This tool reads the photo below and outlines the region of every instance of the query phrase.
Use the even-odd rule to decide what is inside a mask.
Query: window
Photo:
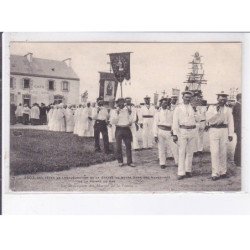
[[[62,90],[65,91],[69,91],[69,82],[65,81],[63,81],[62,84]]]
[[[55,82],[53,80],[49,80],[49,90],[55,90],[55,85],[54,87]]]
[[[23,84],[24,88],[25,89],[30,88],[30,79],[24,79],[24,83],[23,81],[24,85]]]
[[[10,77],[10,88],[13,89],[14,87],[14,78],[12,77]]]
[[[54,98],[54,104],[58,104],[62,103],[63,99],[63,96],[59,95],[55,95]]]

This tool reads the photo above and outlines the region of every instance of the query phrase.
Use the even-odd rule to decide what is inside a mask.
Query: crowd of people
[[[40,106],[38,103],[34,103],[31,108],[26,104],[22,105],[21,102],[17,107],[15,104],[11,104],[10,109],[10,121],[11,125],[13,125],[17,123],[27,125],[29,124],[34,125],[43,125],[47,124],[47,114],[50,108],[50,104],[49,106],[47,106],[43,103],[42,102]]]
[[[210,143],[212,180],[216,180],[227,177],[227,142],[233,140],[233,134],[236,133],[237,139],[234,160],[237,166],[241,166],[241,94],[237,94],[237,104],[232,108],[227,106],[228,95],[222,92],[217,95],[217,104],[208,106],[202,102],[202,96],[200,92],[195,93],[188,91],[183,91],[182,96],[183,102],[177,103],[178,97],[174,96],[167,98],[161,98],[158,106],[152,105],[148,96],[144,97],[144,102],[136,106],[132,103],[132,98],[119,98],[113,108],[106,107],[103,99],[99,97],[95,103],[89,103],[77,105],[66,105],[62,103],[46,106],[42,103],[40,106],[36,103],[30,108],[26,105],[22,106],[21,104],[12,111],[15,115],[16,122],[35,125],[40,124],[47,124],[49,131],[70,132],[82,137],[94,137],[95,151],[100,153],[101,149],[100,142],[100,136],[103,140],[103,148],[105,153],[108,154],[115,149],[110,146],[115,144],[117,160],[120,167],[124,166],[123,157],[122,143],[124,143],[126,150],[127,166],[135,167],[132,158],[132,149],[138,151],[152,148],[155,142],[158,146],[159,165],[164,170],[167,166],[167,158],[172,159],[178,168],[177,173],[179,181],[184,178],[192,177],[192,163],[194,154],[200,156],[203,154],[203,147],[204,133],[208,130]]]

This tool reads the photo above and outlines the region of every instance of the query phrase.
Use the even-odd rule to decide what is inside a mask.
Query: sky
[[[204,77],[207,81],[207,85],[202,85],[203,97],[210,102],[216,102],[216,94],[222,91],[229,93],[231,88],[237,88],[241,91],[241,43],[72,43],[48,43],[12,42],[10,45],[10,54],[23,55],[32,52],[34,57],[57,60],[63,60],[67,58],[72,58],[72,67],[80,79],[80,94],[87,90],[89,94],[89,101],[93,101],[98,97],[99,91],[99,75],[98,71],[105,71],[109,72],[110,69],[108,53],[123,52],[133,52],[131,55],[131,76],[130,83],[123,83],[123,89],[124,97],[128,96],[132,97],[134,103],[140,103],[146,95],[150,96],[153,101],[153,94],[157,92],[161,94],[165,89],[167,95],[171,95],[172,88],[179,88],[182,92],[185,87],[185,81],[190,70],[190,66],[189,62],[192,61],[193,56],[196,51],[200,53],[205,73]],[[118,89],[118,97],[121,91]]]

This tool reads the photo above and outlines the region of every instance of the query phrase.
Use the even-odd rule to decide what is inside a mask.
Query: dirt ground
[[[119,167],[116,161],[107,162],[89,166],[73,167],[67,170],[52,172],[44,172],[22,175],[10,175],[10,188],[12,191],[35,192],[122,192],[170,192],[174,191],[178,192],[185,191],[241,191],[241,168],[235,166],[232,162],[236,139],[235,137],[233,142],[228,144],[228,168],[229,178],[216,181],[211,181],[211,159],[209,151],[209,146],[208,133],[205,133],[204,142],[204,148],[205,152],[203,158],[194,157],[193,162],[193,177],[177,181],[177,168],[172,161],[167,161],[168,167],[164,170],[160,168],[158,161],[158,154],[156,144],[153,149],[133,152],[133,157],[136,167],[132,168],[128,166]],[[40,130],[46,130],[46,127],[34,128]],[[16,129],[22,129],[21,127],[13,126]],[[55,162],[51,161],[51,164],[56,164]]]
[[[172,161],[167,161],[168,168],[163,170],[159,167],[157,158],[157,148],[150,150],[145,150],[138,152],[134,152],[134,162],[138,165],[134,168],[127,166],[119,167],[116,161],[104,163],[82,168],[80,167],[58,172],[42,173],[14,176],[10,176],[10,187],[12,191],[44,191],[53,192],[57,191],[66,192],[125,192],[129,191],[136,192],[158,192],[181,191],[240,191],[241,187],[241,168],[234,166],[229,160],[228,164],[230,177],[226,179],[222,179],[215,182],[211,180],[211,162],[209,153],[204,154],[202,161],[197,157],[194,158],[193,165],[193,177],[181,180],[177,180],[177,170]]]

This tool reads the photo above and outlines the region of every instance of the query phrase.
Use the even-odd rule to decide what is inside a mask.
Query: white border
[[[7,33],[3,34],[3,94],[3,126],[3,213],[8,214],[113,214],[248,214],[250,211],[250,196],[249,192],[250,188],[250,172],[247,168],[247,163],[250,157],[247,154],[247,149],[250,145],[247,115],[250,111],[250,107],[246,106],[250,91],[249,87],[250,81],[249,69],[250,67],[250,35],[241,33],[143,33],[93,33],[89,32],[87,33]],[[242,188],[243,192],[235,193],[178,193],[156,194],[74,194],[70,193],[64,194],[34,194],[8,193],[8,187],[9,143],[9,93],[8,83],[9,79],[9,41],[28,41],[39,41],[90,42],[199,42],[242,42],[243,68],[242,88],[243,96],[243,119],[243,131]]]

